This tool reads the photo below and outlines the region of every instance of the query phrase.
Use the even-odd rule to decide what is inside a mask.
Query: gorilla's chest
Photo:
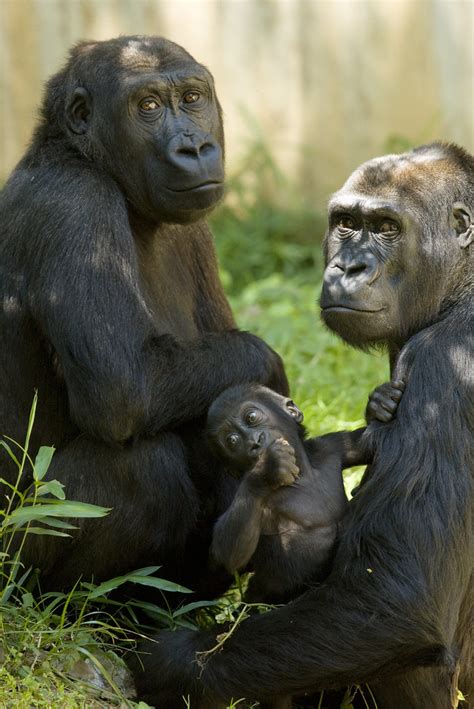
[[[161,334],[169,333],[183,339],[192,339],[199,334],[195,319],[197,295],[193,267],[192,254],[188,253],[189,249],[172,235],[165,234],[139,245],[139,271],[143,296],[155,322],[156,328]]]

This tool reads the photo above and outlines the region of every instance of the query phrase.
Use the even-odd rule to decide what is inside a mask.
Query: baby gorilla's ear
[[[297,423],[301,423],[303,421],[304,417],[303,413],[291,399],[287,399],[285,403],[286,409],[290,415],[294,418]]]

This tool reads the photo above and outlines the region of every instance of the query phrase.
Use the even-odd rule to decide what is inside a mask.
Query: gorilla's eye
[[[344,233],[355,230],[355,222],[353,218],[347,215],[342,215],[344,216],[339,217],[337,223],[338,230],[342,233]]]
[[[189,91],[183,95],[183,102],[189,104],[197,102],[201,96],[200,92],[194,91]]]
[[[397,223],[391,220],[384,220],[379,226],[378,232],[383,234],[390,235],[394,235],[399,233],[400,229]]]
[[[228,446],[228,447],[232,448],[236,446],[239,440],[239,438],[238,434],[234,433],[230,434],[226,437],[226,442]]]
[[[142,111],[146,112],[150,112],[158,110],[160,107],[156,99],[149,97],[148,97],[144,99],[139,103],[139,107]]]
[[[248,425],[252,425],[256,424],[259,419],[259,417],[257,411],[252,410],[247,413],[245,417],[245,420]]]

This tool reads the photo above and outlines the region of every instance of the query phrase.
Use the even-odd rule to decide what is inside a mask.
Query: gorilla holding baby
[[[22,441],[35,388],[39,391],[39,403],[30,448],[32,456],[40,444],[53,443],[58,448],[48,474],[64,482],[67,497],[114,508],[105,519],[83,521],[71,540],[29,535],[22,559],[42,569],[44,587],[71,587],[80,575],[101,580],[151,563],[165,564],[166,574],[210,595],[220,590],[217,577],[205,586],[205,570],[213,520],[226,508],[233,491],[201,441],[206,408],[226,387],[251,381],[267,385],[286,395],[288,386],[281,360],[260,338],[237,330],[219,280],[212,238],[202,219],[222,197],[224,144],[221,112],[210,73],[179,46],[160,38],[124,37],[104,42],[80,44],[72,50],[69,62],[48,84],[39,124],[29,149],[6,184],[0,199],[1,230],[0,249],[0,432]],[[1,474],[12,482],[17,474],[3,453]]]
[[[144,672],[136,674],[141,695],[156,706],[180,706],[180,697],[190,695],[192,706],[213,707],[232,698],[245,697],[271,703],[273,698],[368,682],[379,709],[447,709],[458,705],[458,687],[471,702],[474,697],[472,653],[474,627],[472,621],[474,542],[472,518],[474,453],[473,374],[474,339],[473,268],[474,214],[474,158],[456,145],[433,144],[399,156],[389,155],[361,165],[329,203],[329,230],[325,241],[326,267],[321,303],[324,322],[350,344],[364,348],[386,345],[390,355],[393,376],[407,383],[395,420],[387,424],[370,423],[376,443],[374,459],[348,509],[330,575],[324,582],[286,606],[243,621],[213,653],[220,627],[201,631],[162,632],[141,648]]]

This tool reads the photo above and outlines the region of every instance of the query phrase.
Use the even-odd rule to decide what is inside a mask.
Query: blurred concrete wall
[[[258,125],[284,172],[296,180],[307,195],[322,203],[358,163],[397,144],[425,142],[437,138],[457,141],[472,150],[474,146],[474,24],[474,3],[462,0],[0,0],[0,180],[4,179],[19,158],[29,138],[34,121],[44,79],[61,67],[68,47],[79,39],[105,39],[120,34],[161,34],[181,44],[213,72],[225,112],[229,166],[232,170]]]

